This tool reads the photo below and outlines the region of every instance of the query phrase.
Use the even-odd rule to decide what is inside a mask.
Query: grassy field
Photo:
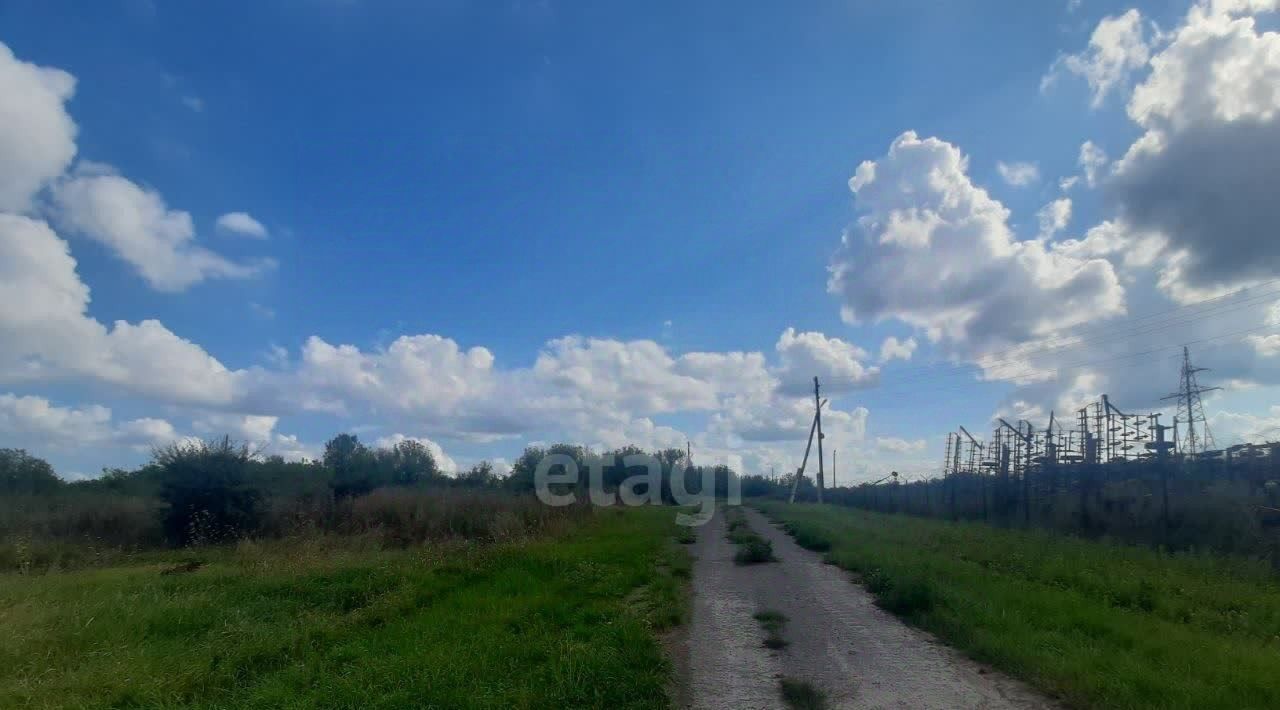
[[[348,537],[317,537],[197,551],[200,566],[184,564],[193,553],[176,552],[144,563],[41,575],[0,574],[0,707],[551,707],[665,707],[669,669],[656,634],[681,620],[689,563],[683,549],[674,544],[673,509],[645,508],[601,510],[551,539],[490,545],[460,542],[389,550]]]
[[[774,519],[784,522],[802,545],[826,552],[829,560],[858,574],[884,607],[932,632],[971,655],[1032,683],[1077,708],[1280,708],[1280,578],[1263,564],[1211,556],[1165,555],[1150,549],[1089,542],[1055,535],[868,512],[841,507],[763,503],[759,506]]]

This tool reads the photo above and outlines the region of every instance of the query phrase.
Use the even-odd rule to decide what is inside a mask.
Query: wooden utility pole
[[[836,459],[837,451],[833,448],[832,467],[832,485],[833,489],[837,488]]]
[[[789,499],[789,503],[794,503],[798,487],[799,482],[802,477],[812,445],[815,432],[818,423],[817,414],[811,424],[811,428],[805,450],[801,465],[797,470],[793,478],[793,483]]]
[[[815,414],[815,423],[817,431],[818,459],[817,490],[817,501],[819,504],[823,503],[824,475],[824,462],[822,442],[823,436],[821,425],[821,410],[822,406],[820,397],[818,376],[814,376]]]

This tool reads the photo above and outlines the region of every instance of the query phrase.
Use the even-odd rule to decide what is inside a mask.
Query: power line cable
[[[1259,331],[1274,329],[1280,330],[1280,324],[1265,324],[1260,326],[1180,343],[1172,344],[1137,352],[1105,358],[1084,360],[1052,368],[1030,369],[1010,374],[1001,380],[975,380],[951,384],[929,390],[929,395],[934,395],[953,392],[984,385],[995,385],[1015,379],[1043,375],[1049,376],[1037,378],[1036,383],[1053,381],[1060,378],[1061,374],[1089,368],[1101,364],[1148,356],[1160,352],[1247,334]],[[902,406],[918,406],[918,403],[898,402],[890,402],[877,405],[877,410],[890,409]],[[871,390],[879,394],[899,394],[891,389],[885,390]],[[1128,368],[1147,364],[1144,360],[1128,365]],[[919,384],[919,381],[911,381],[903,384]]]

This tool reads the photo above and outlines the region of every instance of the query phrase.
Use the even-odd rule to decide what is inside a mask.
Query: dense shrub
[[[219,440],[176,443],[155,451],[154,462],[161,471],[160,499],[166,505],[161,520],[165,535],[171,544],[179,545],[216,543],[235,539],[253,533],[258,525],[260,492],[249,484],[248,471],[253,455],[248,446],[225,437]]]

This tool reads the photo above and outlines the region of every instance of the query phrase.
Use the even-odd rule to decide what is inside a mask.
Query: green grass
[[[824,694],[818,688],[807,682],[791,678],[781,678],[780,683],[780,689],[785,705],[792,710],[821,710],[826,706]]]
[[[771,562],[776,560],[771,543],[760,536],[751,528],[740,508],[736,507],[730,507],[725,509],[727,531],[728,540],[739,547],[734,557],[735,564],[747,565]]]
[[[754,538],[741,545],[735,554],[734,559],[735,563],[741,565],[747,565],[764,563],[776,561],[770,542],[761,538]]]
[[[1265,563],[1206,555],[1169,555],[1147,548],[1092,542],[1047,533],[1006,530],[974,523],[954,523],[826,506],[761,503],[761,507],[800,539],[829,548],[828,560],[858,573],[880,604],[970,654],[1063,699],[1069,706],[1094,708],[1280,708],[1280,579]]]
[[[490,545],[461,542],[390,551],[349,538],[322,537],[200,552],[200,566],[189,565],[191,553],[176,553],[153,563],[41,575],[0,574],[0,707],[518,707],[664,707],[670,670],[655,635],[685,617],[689,557],[671,541],[675,532],[672,509],[638,508],[602,511],[553,539]]]
[[[696,532],[692,527],[686,526],[679,526],[676,533],[676,540],[678,543],[687,545],[696,542]]]

